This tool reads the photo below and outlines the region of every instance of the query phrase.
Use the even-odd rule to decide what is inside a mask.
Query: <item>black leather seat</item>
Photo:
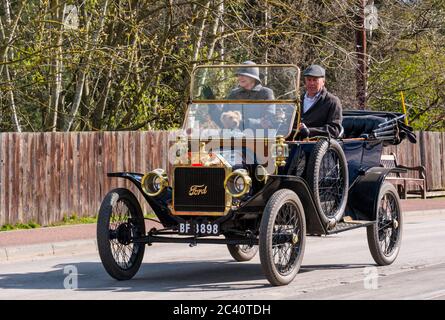
[[[382,117],[375,116],[369,115],[364,116],[347,116],[343,117],[342,125],[344,129],[343,138],[345,139],[349,138],[353,138],[368,137],[374,130],[378,128],[378,125],[386,121],[386,119]]]

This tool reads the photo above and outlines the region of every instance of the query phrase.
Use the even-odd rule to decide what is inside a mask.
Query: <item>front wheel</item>
[[[385,182],[380,189],[379,198],[379,203],[376,215],[376,223],[367,227],[367,231],[368,245],[372,256],[376,263],[381,266],[392,264],[397,257],[400,249],[403,227],[403,218],[400,206],[400,202],[398,194],[394,186],[390,182]]]
[[[144,243],[133,243],[133,239],[145,235],[145,226],[144,219],[140,205],[133,193],[126,189],[122,188],[118,188],[109,192],[104,199],[101,205],[98,217],[97,228],[97,241],[99,254],[103,265],[107,272],[114,278],[118,280],[129,280],[136,274],[140,267],[144,255],[145,247]]]
[[[229,244],[227,245],[230,255],[238,262],[243,262],[252,260],[254,258],[258,251],[258,246],[242,245],[235,245]]]
[[[292,191],[288,189],[283,189],[274,193],[268,202],[264,210],[260,227],[259,243],[260,259],[262,267],[267,279],[272,285],[277,286],[289,284],[295,277],[300,268],[304,252],[305,244],[305,234],[306,230],[304,211],[301,203],[297,195]]]

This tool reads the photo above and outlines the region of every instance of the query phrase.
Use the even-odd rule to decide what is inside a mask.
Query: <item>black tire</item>
[[[306,237],[306,226],[304,213],[302,205],[297,195],[292,191],[288,189],[283,189],[274,193],[268,202],[264,210],[260,226],[259,243],[260,259],[263,271],[266,277],[271,284],[275,286],[279,286],[288,284],[294,279],[300,268],[304,253]]]
[[[381,266],[392,264],[398,256],[401,244],[403,229],[403,216],[401,211],[400,200],[397,191],[393,185],[388,182],[384,182],[380,188],[378,209],[376,215],[376,224],[367,227],[367,231],[368,245],[372,256],[375,262]]]
[[[238,262],[243,262],[252,260],[254,258],[258,251],[258,246],[241,245],[237,245],[227,244],[227,245],[229,252],[234,259]]]
[[[331,227],[342,218],[346,207],[348,195],[349,181],[347,161],[343,151],[339,143],[332,139],[330,141],[323,139],[317,142],[309,158],[306,174],[306,179],[314,197],[315,204],[324,217],[324,221]]]
[[[101,205],[99,212],[97,226],[97,241],[99,254],[103,265],[110,276],[118,280],[129,280],[138,272],[144,256],[145,245],[140,243],[131,243],[132,238],[145,235],[145,226],[144,219],[140,205],[133,193],[126,189],[122,188],[118,188],[111,191],[106,195]]]

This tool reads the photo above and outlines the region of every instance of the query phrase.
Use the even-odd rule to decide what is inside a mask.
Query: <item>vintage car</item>
[[[301,115],[299,89],[300,69],[294,65],[219,65],[214,66],[199,66],[193,70],[188,108],[183,127],[172,144],[171,168],[158,168],[148,173],[114,172],[107,175],[130,180],[141,193],[164,227],[147,231],[141,206],[136,197],[130,190],[122,188],[111,190],[103,200],[98,216],[97,239],[100,257],[107,272],[115,279],[126,280],[134,277],[142,262],[146,246],[154,243],[225,244],[231,256],[238,262],[251,260],[258,251],[265,276],[272,285],[286,285],[294,279],[302,262],[307,236],[329,235],[366,226],[369,248],[374,261],[379,265],[389,265],[397,258],[401,242],[403,221],[398,192],[384,177],[400,168],[386,169],[379,164],[384,144],[397,144],[406,137],[415,142],[412,129],[402,122],[405,115],[386,112],[343,111],[343,130],[339,137],[322,136],[298,141],[297,130]],[[251,92],[240,96],[237,75],[253,73],[268,91],[267,96]]]

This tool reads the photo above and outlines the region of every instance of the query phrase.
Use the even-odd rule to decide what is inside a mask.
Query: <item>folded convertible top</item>
[[[343,117],[348,117],[361,118],[365,119],[378,117],[384,120],[370,133],[369,138],[380,140],[386,145],[390,144],[393,145],[399,145],[404,139],[408,139],[412,143],[416,143],[417,139],[412,127],[405,124],[404,119],[406,115],[402,113],[381,111],[359,110],[347,110],[343,111]]]

